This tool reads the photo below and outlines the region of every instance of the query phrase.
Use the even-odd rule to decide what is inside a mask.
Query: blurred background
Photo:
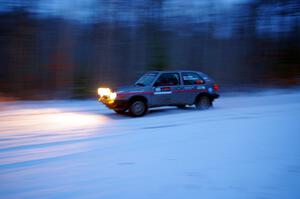
[[[232,90],[275,88],[288,88],[298,86],[300,82],[300,1],[294,0],[111,0],[0,0],[0,98],[5,99],[11,98],[19,99],[86,98],[96,96],[96,90],[98,86],[107,86],[111,87],[133,83],[143,72],[150,70],[164,70],[181,69],[200,70],[213,77],[220,85],[223,90]]]

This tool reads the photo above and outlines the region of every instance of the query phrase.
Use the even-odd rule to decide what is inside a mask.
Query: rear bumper
[[[214,99],[216,99],[220,97],[220,95],[216,93],[212,95]]]
[[[211,95],[213,99],[213,100],[219,98],[221,96],[219,94],[215,93],[211,94]]]
[[[116,110],[123,110],[128,108],[128,102],[124,100],[116,100],[112,103],[110,103],[104,99],[100,99],[99,97],[98,101],[102,103],[108,107],[108,108]]]

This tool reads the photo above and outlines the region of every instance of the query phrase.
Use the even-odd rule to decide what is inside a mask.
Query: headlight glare
[[[107,96],[109,96],[111,92],[112,91],[108,88],[98,88],[98,93],[100,97]]]
[[[114,92],[109,94],[109,98],[112,100],[115,100],[117,96],[118,95]]]
[[[117,93],[116,92],[112,92],[111,89],[107,88],[98,88],[98,93],[100,97],[100,99],[104,97],[105,96],[111,104],[112,103],[113,103],[117,96]]]

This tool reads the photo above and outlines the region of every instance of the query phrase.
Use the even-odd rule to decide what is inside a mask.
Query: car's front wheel
[[[139,117],[144,115],[147,111],[147,107],[146,103],[140,100],[136,100],[131,103],[129,107],[129,111],[130,115],[134,116],[135,117]]]
[[[197,98],[195,102],[195,105],[196,109],[203,110],[209,109],[212,105],[212,101],[211,100],[208,96],[201,96]]]

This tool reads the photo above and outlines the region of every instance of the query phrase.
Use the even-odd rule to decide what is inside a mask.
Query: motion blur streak
[[[42,161],[47,159],[56,158],[82,152],[87,150],[91,150],[91,146],[86,142],[104,132],[100,130],[97,133],[93,130],[96,128],[101,129],[101,126],[106,125],[107,117],[86,112],[81,112],[77,109],[69,110],[65,108],[53,108],[41,107],[41,105],[34,107],[20,107],[14,103],[4,109],[1,105],[2,110],[0,117],[0,165],[4,166],[11,164],[28,163],[34,161]]]
[[[29,109],[21,110],[13,117],[10,115],[8,115],[1,117],[0,125],[3,127],[7,127],[8,131],[15,129],[22,128],[22,131],[31,130],[35,130],[40,132],[45,131],[49,131],[47,130],[54,131],[62,132],[65,130],[69,130],[81,128],[93,128],[98,126],[104,123],[106,119],[102,117],[92,114],[81,113],[71,112],[65,112],[58,109],[50,109],[44,108],[46,109]]]
[[[98,120],[97,116],[83,114],[75,113],[62,113],[56,114],[58,113],[54,114],[50,114],[44,117],[42,117],[42,122],[47,123],[50,127],[54,127],[55,130],[60,130],[74,128],[83,128],[94,127],[104,121]]]
[[[17,161],[16,157],[19,157],[25,151],[19,152],[18,149],[15,153],[16,148],[31,148],[35,146],[47,146],[48,150],[39,149],[31,150],[24,156],[27,157],[29,153],[30,158],[43,156],[50,157],[55,157],[82,151],[87,149],[85,142],[86,140],[91,139],[104,132],[100,130],[96,133],[92,130],[96,128],[100,129],[106,124],[107,120],[106,116],[97,115],[90,112],[86,112],[84,113],[77,109],[70,110],[65,108],[49,108],[38,106],[40,107],[20,107],[13,104],[4,109],[1,105],[2,110],[0,117],[0,150],[9,151],[10,156],[12,162]],[[60,147],[60,143],[65,143],[66,147]],[[3,163],[8,162],[7,158],[0,161]],[[19,158],[20,161],[25,158]]]

